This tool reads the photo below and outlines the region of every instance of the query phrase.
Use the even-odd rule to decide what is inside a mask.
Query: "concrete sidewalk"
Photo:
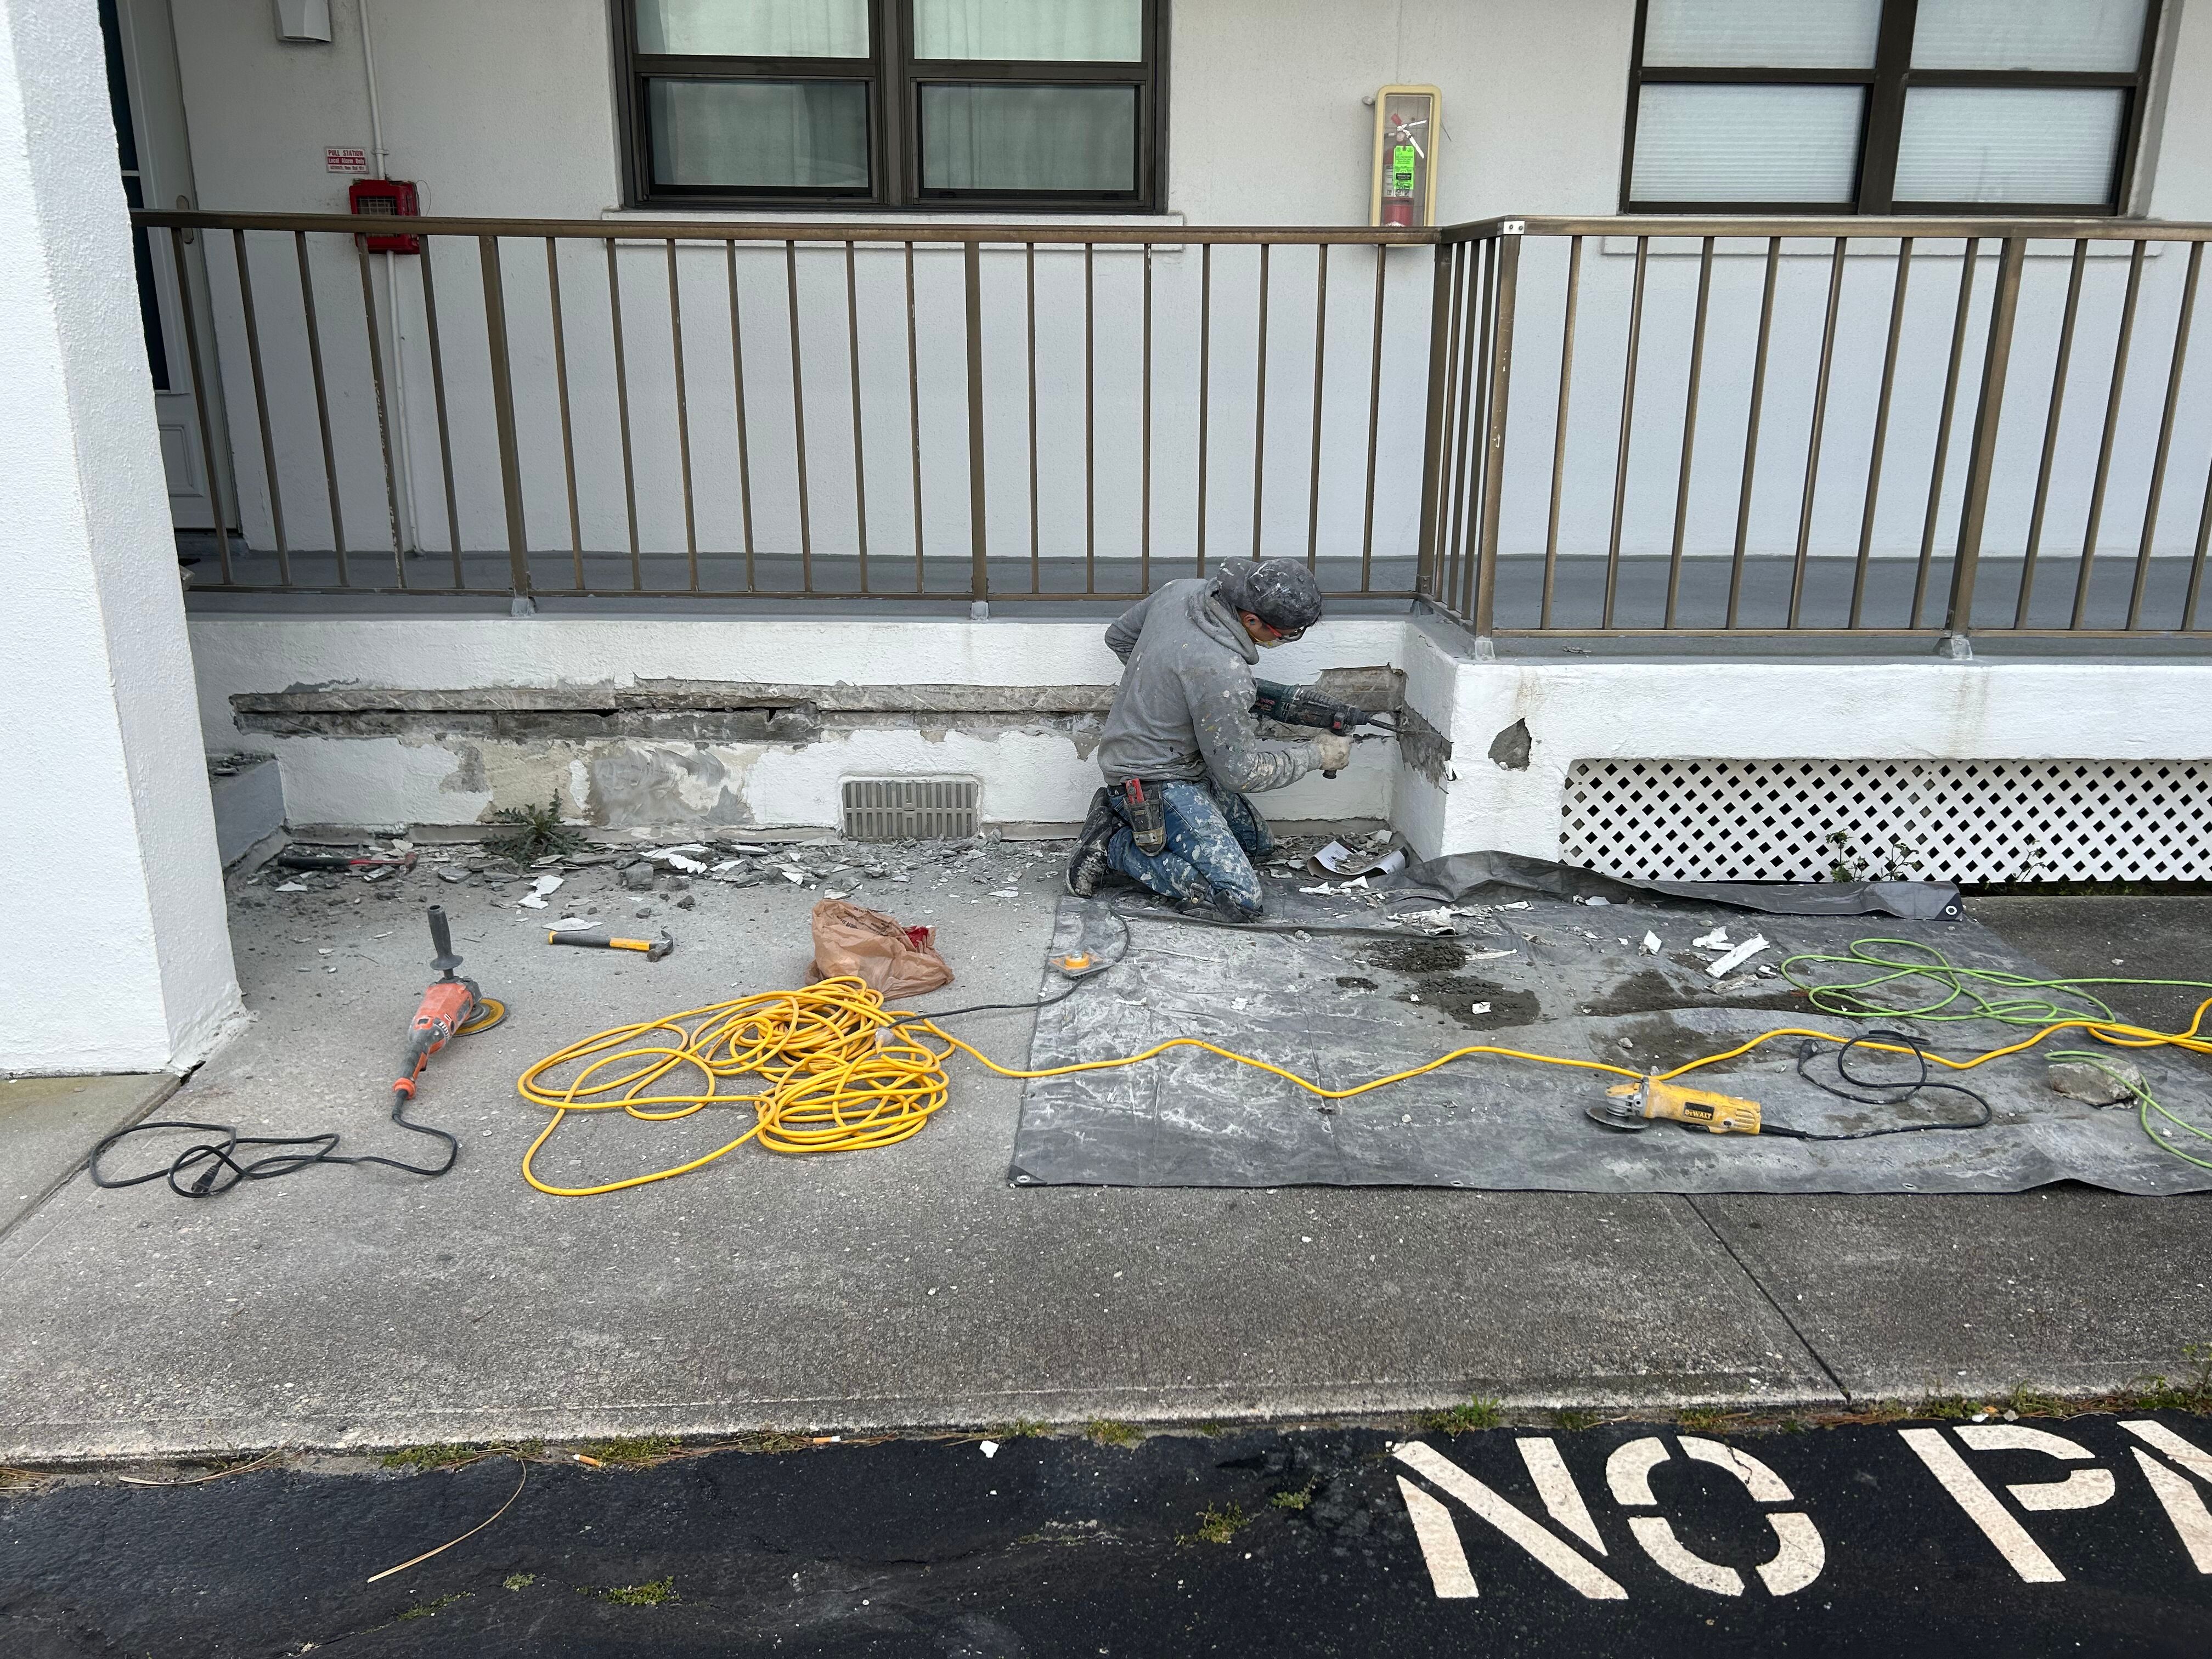
[[[70,1181],[0,1239],[0,1462],[463,1440],[1121,1418],[1137,1421],[1426,1411],[1480,1393],[1516,1407],[1778,1406],[2031,1387],[2081,1393],[2179,1368],[2181,1345],[2212,1335],[2212,1298],[2201,1269],[2212,1215],[2197,1199],[2142,1200],[2066,1188],[2012,1198],[1669,1198],[1384,1189],[1253,1191],[1015,1189],[1006,1180],[1020,1086],[956,1060],[951,1103],[917,1139],[883,1152],[793,1159],[746,1146],[695,1175],[601,1198],[557,1200],[529,1189],[516,1165],[544,1121],[512,1088],[529,1061],[601,1028],[806,980],[809,908],[825,888],[937,927],[958,982],[920,1001],[939,1007],[1033,998],[1060,881],[1060,846],[1006,844],[972,859],[924,861],[906,883],[850,870],[818,884],[693,885],[691,909],[621,890],[617,864],[574,872],[544,911],[516,908],[524,885],[448,884],[432,872],[273,896],[266,878],[234,908],[240,975],[258,1023],[197,1073],[161,1115],[238,1124],[246,1134],[342,1132],[344,1151],[421,1155],[383,1116],[405,1023],[429,974],[422,906],[446,903],[470,975],[514,1007],[508,1021],[434,1058],[414,1115],[462,1137],[459,1166],[436,1182],[363,1169],[317,1169],[188,1204],[158,1183],[114,1192]],[[2212,901],[1985,901],[1975,914],[2059,969],[2204,977]],[[550,1178],[603,1180],[677,1161],[737,1134],[750,1118],[658,1126],[616,1118],[566,1127],[541,1157]],[[546,946],[543,922],[591,906],[627,929],[670,927],[680,945],[666,961]],[[975,1016],[962,1031],[1008,1064],[1026,1055],[1030,1015]]]

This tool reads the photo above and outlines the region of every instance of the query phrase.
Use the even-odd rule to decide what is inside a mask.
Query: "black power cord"
[[[1822,1091],[1855,1104],[1880,1107],[1902,1107],[1926,1090],[1945,1091],[1964,1095],[1978,1107],[1978,1115],[1968,1121],[1901,1124],[1844,1133],[1824,1133],[1782,1127],[1770,1121],[1762,1124],[1759,1133],[1803,1140],[1844,1141],[1934,1130],[1973,1130],[1986,1127],[1992,1121],[1992,1109],[1985,1098],[1966,1086],[1930,1078],[1927,1057],[1917,1041],[1895,1030],[1876,1030],[1856,1036],[1839,1044],[1833,1052],[1838,1079],[1856,1089],[1886,1091],[1881,1094],[1856,1093],[1814,1075],[1808,1066],[1825,1051],[1810,1038],[1800,1042],[1796,1067],[1798,1076]],[[1847,1058],[1855,1048],[1880,1042],[1899,1045],[1908,1051],[1917,1069],[1917,1076],[1904,1079],[1872,1079],[1852,1073]]]
[[[434,1178],[452,1170],[460,1151],[457,1139],[447,1130],[410,1121],[405,1115],[408,1095],[395,1090],[392,1121],[403,1129],[442,1141],[447,1149],[444,1161],[434,1168],[376,1155],[338,1155],[339,1132],[292,1137],[241,1137],[234,1126],[185,1121],[154,1121],[131,1126],[102,1139],[88,1160],[87,1171],[95,1186],[109,1189],[133,1187],[166,1176],[169,1188],[181,1198],[201,1199],[219,1195],[242,1182],[270,1179],[319,1164],[376,1165]],[[111,1150],[131,1135],[166,1130],[198,1132],[220,1138],[184,1147],[167,1166],[132,1176],[112,1177],[101,1174],[100,1161]],[[303,1149],[274,1152],[241,1162],[235,1155],[240,1148],[257,1146]]]

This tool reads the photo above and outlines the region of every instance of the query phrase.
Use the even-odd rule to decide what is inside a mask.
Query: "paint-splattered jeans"
[[[1108,847],[1110,866],[1156,893],[1198,904],[1217,902],[1224,911],[1249,917],[1260,915],[1264,908],[1264,890],[1251,860],[1273,852],[1274,843],[1266,821],[1247,798],[1207,781],[1168,782],[1153,786],[1164,806],[1168,841],[1161,853],[1149,855],[1139,850],[1127,826],[1116,831]]]

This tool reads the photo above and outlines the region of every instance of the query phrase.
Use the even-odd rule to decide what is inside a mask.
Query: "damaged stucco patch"
[[[1488,758],[1501,768],[1510,770],[1524,770],[1529,767],[1533,745],[1532,737],[1525,719],[1520,719],[1498,732],[1487,750]]]
[[[1407,705],[1399,711],[1397,718],[1400,754],[1405,764],[1432,785],[1441,787],[1449,781],[1452,745],[1450,740],[1413,708]]]

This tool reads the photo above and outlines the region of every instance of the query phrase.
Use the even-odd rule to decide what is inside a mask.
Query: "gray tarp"
[[[1468,1043],[1488,1043],[1656,1071],[1784,1025],[1848,1034],[1870,1026],[1813,1014],[1785,981],[1754,971],[1795,951],[1838,952],[1869,932],[1924,940],[1963,965],[2038,971],[1987,930],[1964,917],[1876,923],[1830,915],[1750,917],[1707,903],[1644,897],[1595,907],[1532,892],[1486,906],[1450,939],[1374,927],[1394,906],[1297,895],[1282,883],[1284,932],[1248,933],[1188,925],[1121,894],[1062,902],[1053,951],[1118,949],[1116,908],[1133,912],[1126,957],[1039,1017],[1030,1062],[1036,1068],[1128,1054],[1176,1036],[1195,1036],[1341,1087],[1394,1073]],[[2070,1178],[2129,1193],[2179,1193],[2212,1187],[2212,1176],[2158,1152],[2125,1106],[2096,1109],[2051,1091],[2039,1054],[2003,1060],[1961,1078],[1990,1100],[1990,1127],[1835,1143],[1712,1135],[1665,1123],[1624,1135],[1584,1116],[1613,1077],[1481,1055],[1332,1106],[1273,1078],[1190,1048],[1140,1066],[1034,1081],[1026,1088],[1012,1175],[1019,1182],[1149,1186],[1402,1185],[1615,1192],[2009,1192]],[[1760,1101],[1770,1120],[1826,1133],[1971,1115],[1971,1102],[1933,1091],[1896,1109],[1850,1105],[1795,1075],[1796,1042],[1784,1039],[1746,1059],[1698,1074],[1700,1083]],[[2208,1094],[2206,1063],[2170,1049],[2131,1052],[2160,1100],[2202,1121]],[[1934,1048],[1960,1056],[2018,1040],[2020,1030],[1990,1022],[1933,1025],[1889,1020]],[[1714,953],[1689,945],[1718,924],[1736,941],[1762,933],[1775,947],[1717,988],[1705,970]],[[1656,956],[1641,949],[1647,930],[1663,941]],[[2077,1034],[2053,1046],[2095,1047]]]

